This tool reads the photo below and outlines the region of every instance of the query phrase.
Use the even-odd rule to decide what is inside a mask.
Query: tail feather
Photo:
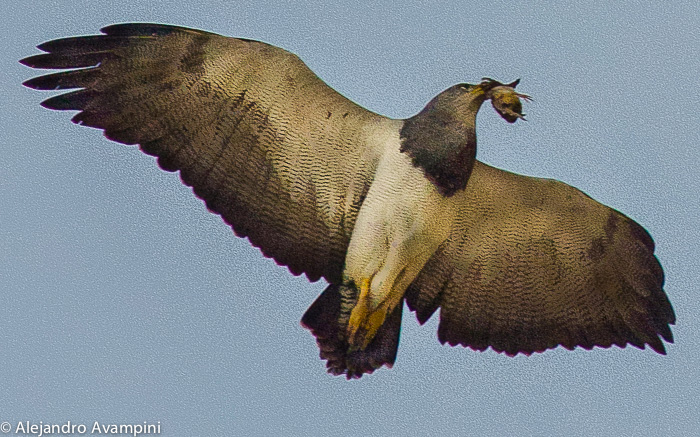
[[[327,361],[326,365],[328,372],[334,375],[346,375],[347,379],[359,378],[366,373],[371,374],[377,369],[385,365],[391,369],[395,361],[398,348],[403,305],[403,300],[386,319],[369,345],[366,349],[349,352],[346,330],[351,311],[357,300],[358,293],[356,287],[330,284],[309,308],[302,317],[301,324],[315,336],[320,350],[320,357]]]

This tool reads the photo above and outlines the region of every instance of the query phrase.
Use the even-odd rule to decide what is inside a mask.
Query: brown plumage
[[[305,273],[312,282],[323,277],[331,284],[301,319],[316,337],[330,372],[356,378],[395,361],[404,299],[422,324],[440,307],[439,341],[512,354],[539,352],[561,345],[568,348],[634,344],[664,353],[663,339],[672,343],[673,310],[663,290],[663,272],[653,253],[653,240],[639,224],[562,182],[515,175],[476,161],[475,116],[485,99],[510,123],[522,117],[517,81],[507,85],[488,79],[476,85],[461,84],[444,91],[412,119],[392,120],[359,107],[327,86],[293,54],[267,44],[178,27],[150,24],[123,24],[102,28],[103,35],[55,40],[38,46],[44,53],[20,61],[33,68],[71,69],[31,79],[24,84],[38,90],[79,89],[42,102],[46,108],[79,111],[72,121],[105,130],[106,137],[125,144],[137,144],[167,171],[180,171],[182,180],[240,235],[295,274]]]

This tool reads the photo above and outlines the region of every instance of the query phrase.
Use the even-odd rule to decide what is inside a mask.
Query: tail
[[[351,311],[357,300],[358,291],[355,287],[342,285],[330,284],[309,308],[302,317],[301,324],[315,336],[320,350],[320,357],[327,361],[328,372],[334,375],[346,375],[347,379],[359,378],[366,373],[370,373],[384,365],[391,368],[395,361],[398,348],[403,305],[403,300],[386,319],[369,345],[366,349],[349,352],[346,330]]]

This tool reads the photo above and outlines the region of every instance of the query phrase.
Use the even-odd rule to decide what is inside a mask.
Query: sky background
[[[161,423],[163,436],[219,435],[545,435],[685,436],[700,429],[700,305],[697,297],[700,272],[700,130],[698,120],[700,56],[700,5],[696,0],[659,2],[562,1],[388,2],[102,1],[8,2],[0,25],[0,421],[44,423]],[[301,315],[325,285],[291,275],[234,234],[171,174],[160,171],[150,156],[104,139],[99,131],[70,124],[70,114],[43,110],[38,103],[51,95],[21,87],[21,82],[37,74],[16,61],[35,52],[36,44],[59,37],[92,34],[105,24],[145,21],[182,25],[268,42],[296,53],[325,81],[347,97],[376,112],[399,119],[415,114],[437,93],[458,82],[477,82],[486,75],[506,82],[521,77],[519,89],[535,98],[524,106],[529,122],[508,125],[486,104],[478,117],[479,160],[511,171],[563,180],[635,219],[653,235],[678,320],[667,356],[635,349],[555,350],[529,357],[513,357],[439,345],[435,318],[420,328],[413,313],[405,312],[397,365],[353,382],[326,374],[313,337],[298,324]]]

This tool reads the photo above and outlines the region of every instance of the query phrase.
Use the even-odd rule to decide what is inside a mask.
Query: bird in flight
[[[50,109],[79,111],[71,121],[104,130],[106,138],[125,144],[136,144],[166,171],[179,171],[182,181],[239,235],[297,275],[304,273],[311,282],[323,278],[330,284],[302,316],[302,324],[315,336],[329,373],[354,378],[395,363],[404,301],[422,325],[439,309],[438,341],[482,351],[488,348],[511,355],[530,354],[561,346],[568,349],[634,345],[665,354],[663,341],[672,342],[673,309],[663,289],[664,277],[651,237],[639,224],[563,182],[509,173],[476,160],[476,115],[485,100],[510,124],[523,117],[521,101],[530,97],[515,90],[518,81],[505,84],[492,79],[455,85],[439,94],[414,116],[403,120],[380,116],[345,98],[318,78],[296,55],[269,44],[168,25],[136,23],[106,26],[100,35],[58,39],[37,46],[43,53],[19,61],[32,68],[63,70],[30,79],[23,84],[37,90],[76,90],[49,98],[41,104]]]

